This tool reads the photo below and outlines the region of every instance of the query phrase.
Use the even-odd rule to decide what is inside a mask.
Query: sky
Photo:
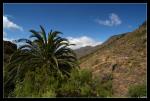
[[[100,44],[101,44],[107,40],[111,36],[123,33],[130,32],[134,30],[145,21],[146,21],[147,13],[146,14],[147,10],[146,4],[8,4],[4,3],[3,6],[3,40],[7,40],[10,41],[15,40],[21,38],[28,38],[32,34],[28,31],[31,29],[35,29],[34,30],[40,31],[40,27],[38,26],[42,25],[48,34],[52,28],[53,31],[59,31],[63,33],[64,34],[60,36],[67,38],[71,43],[75,43],[77,45],[71,48],[76,49],[77,49],[81,47],[88,46],[94,46]]]

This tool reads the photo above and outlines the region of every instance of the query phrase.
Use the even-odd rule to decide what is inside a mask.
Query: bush
[[[111,96],[112,94],[112,82],[111,80],[105,81],[102,85],[101,81],[97,78],[92,78],[92,73],[91,71],[86,69],[87,70],[82,69],[84,70],[73,70],[70,75],[71,75],[69,79],[70,80],[65,81],[59,89],[58,87],[57,95],[58,93],[57,97],[104,97]]]
[[[50,89],[50,91],[49,89],[46,93],[42,94],[42,97],[55,97],[56,95],[54,91]]]
[[[57,76],[57,78],[53,76],[48,75],[47,70],[44,68],[38,68],[34,71],[28,71],[23,81],[22,82],[20,81],[16,82],[16,86],[14,91],[13,93],[15,97],[104,97],[111,96],[112,92],[112,81],[110,80],[103,82],[100,81],[99,78],[92,78],[92,72],[89,70],[85,69],[83,70],[73,69],[70,74],[70,77],[61,77]]]
[[[144,84],[140,85],[136,85],[132,86],[129,87],[128,96],[133,97],[145,97],[147,92],[146,87],[146,85]]]
[[[111,97],[113,92],[112,91],[112,81],[110,80],[102,84],[100,84],[100,85],[96,87],[97,95],[97,96],[102,97]]]
[[[92,75],[89,70],[79,70],[75,69],[73,70],[72,70],[70,74],[70,78],[67,80],[66,80],[63,82],[62,83],[60,88],[58,88],[57,92],[57,96],[60,97],[76,97],[89,96],[90,89],[91,90],[93,89],[91,88],[90,87],[88,83],[90,83],[92,76]]]
[[[47,75],[47,72],[45,68],[38,68],[34,71],[29,71],[27,72],[25,77],[23,81],[21,83],[20,81],[16,82],[16,86],[14,91],[14,95],[17,97],[55,97],[55,90],[57,87],[58,83],[56,79],[52,76]]]

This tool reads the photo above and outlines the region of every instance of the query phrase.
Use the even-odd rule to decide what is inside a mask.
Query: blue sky
[[[39,31],[39,25],[42,25],[48,33],[51,29],[60,31],[63,33],[62,37],[66,37],[67,38],[73,43],[77,43],[76,49],[80,47],[89,45],[93,46],[101,43],[107,40],[110,36],[123,33],[132,31],[138,27],[140,25],[146,20],[146,4],[4,4],[3,9],[4,7],[3,20],[3,39],[6,40],[11,40],[21,38],[27,38],[32,34],[28,31],[31,29],[34,29]]]

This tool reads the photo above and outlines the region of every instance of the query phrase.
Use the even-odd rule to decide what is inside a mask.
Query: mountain
[[[96,76],[97,76],[101,79],[106,79],[112,76],[112,84],[113,96],[118,97],[123,97],[127,96],[128,89],[131,85],[142,84],[146,82],[146,77],[147,67],[146,69],[147,63],[147,46],[146,48],[147,42],[147,32],[146,27],[147,25],[145,21],[141,26],[132,32],[125,33],[117,35],[110,37],[107,41],[100,45],[98,45],[94,47],[89,46],[78,49],[80,50],[75,50],[77,54],[80,61],[80,65],[81,69],[84,68],[88,68],[92,69],[92,73]],[[4,64],[8,62],[9,58],[13,52],[17,50],[17,46],[14,44],[8,41],[3,41],[4,47]]]
[[[78,49],[74,50],[78,58],[80,58],[86,55],[91,53],[92,52],[96,49],[96,47],[88,46],[84,46],[86,47],[82,47]]]
[[[116,40],[117,40],[127,34],[125,32],[124,34],[116,35],[115,35],[111,37],[105,42],[102,44],[94,46],[88,46],[82,47],[78,49],[74,50],[78,58],[81,58],[82,56],[82,58],[87,55],[97,50],[98,49],[102,48],[107,45],[110,44]]]
[[[3,39],[3,45],[4,49],[2,50],[4,50],[3,54],[4,52],[3,56],[4,54],[4,63],[8,62],[9,60],[9,58],[11,55],[12,54],[17,50],[17,45],[9,41],[4,41]]]
[[[123,97],[127,96],[127,94],[129,86],[138,84],[142,84],[146,82],[146,77],[147,51],[146,53],[147,47],[146,48],[147,39],[146,22],[144,22],[141,26],[132,32],[130,32],[113,36],[111,37],[105,42],[101,45],[96,46],[96,49],[92,52],[80,58],[80,67],[83,68],[88,68],[92,69],[93,74],[99,76],[100,78],[101,79],[106,78],[111,75],[113,76],[112,79],[112,85],[113,95],[116,96]]]

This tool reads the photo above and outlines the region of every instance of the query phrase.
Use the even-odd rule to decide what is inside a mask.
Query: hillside
[[[96,50],[89,54],[80,58],[80,63],[81,68],[91,68],[93,72],[93,74],[98,75],[100,75],[101,79],[109,77],[111,75],[113,76],[112,81],[113,90],[113,94],[115,97],[118,96],[122,97],[127,96],[127,94],[129,86],[138,84],[142,84],[145,83],[146,79],[146,64],[147,58],[146,47],[147,39],[146,26],[146,22],[144,22],[141,26],[132,32],[130,32],[118,35],[113,36],[109,38],[106,42],[101,45],[97,46]]]
[[[78,49],[74,50],[77,55],[78,58],[80,58],[84,56],[89,54],[95,50],[96,50],[96,47],[88,46],[84,46],[86,47],[82,47]]]
[[[88,46],[82,47],[78,49],[74,50],[77,55],[78,58],[81,58],[82,56],[82,58],[87,55],[95,51],[96,51],[96,50],[101,48],[101,49],[105,46],[110,44],[116,40],[117,40],[125,35],[127,33],[123,33],[125,34],[115,35],[111,37],[105,42],[102,44],[94,46]]]
[[[3,53],[4,57],[4,63],[8,62],[10,55],[16,51],[17,49],[17,45],[12,43],[13,42],[7,41],[3,41],[4,51],[4,55]]]
[[[143,23],[141,26],[132,32],[125,33],[117,35],[115,35],[111,37],[105,42],[101,45],[98,45],[94,47],[87,46],[87,47],[80,48],[79,50],[75,50],[78,56],[79,59],[80,57],[80,65],[81,69],[84,68],[88,68],[92,69],[92,73],[100,79],[105,82],[105,85],[101,84],[104,86],[108,86],[109,84],[109,87],[105,87],[109,89],[111,88],[111,84],[112,84],[112,88],[113,96],[116,97],[125,97],[127,96],[128,88],[132,85],[141,84],[145,83],[146,79],[146,65],[147,57],[146,48],[147,38],[146,27],[146,23]],[[16,45],[12,43],[7,41],[3,41],[4,45],[4,64],[8,62],[9,58],[13,52],[17,49]],[[112,80],[108,82],[104,81],[107,80]],[[79,78],[81,78],[80,74],[79,76],[78,74]],[[77,88],[79,87],[74,87]]]

